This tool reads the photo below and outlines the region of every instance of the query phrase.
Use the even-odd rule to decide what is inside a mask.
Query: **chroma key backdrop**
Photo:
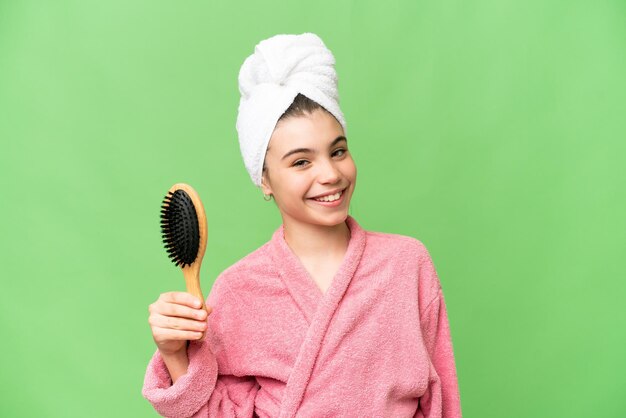
[[[349,212],[365,229],[414,236],[428,247],[445,293],[464,418],[544,418],[623,417],[626,410],[626,268],[624,263],[626,220],[626,3],[622,0],[574,1],[505,0],[291,1],[181,1],[5,0],[0,2],[0,309],[0,417],[153,417],[158,415],[141,393],[146,366],[156,348],[148,322],[148,307],[162,292],[186,290],[182,272],[168,260],[159,229],[160,204],[169,187],[180,181],[192,185],[202,198],[207,216],[208,240],[200,276],[205,298],[219,273],[270,239],[282,220],[274,202],[266,202],[245,171],[235,128],[239,99],[237,77],[240,66],[259,40],[281,33],[316,32],[335,54],[341,105],[348,125],[350,150],[358,168],[358,181]]]

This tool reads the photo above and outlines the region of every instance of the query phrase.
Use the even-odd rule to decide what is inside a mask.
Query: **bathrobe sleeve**
[[[206,342],[191,341],[188,348],[189,366],[187,373],[183,375],[173,384],[166,366],[157,349],[150,362],[145,376],[142,394],[153,406],[158,413],[165,417],[177,418],[200,417],[252,417],[254,410],[254,401],[259,387],[254,377],[242,377],[219,374],[215,357],[211,352]]]
[[[213,352],[221,349],[220,307],[229,302],[225,299],[228,293],[222,290],[222,283],[218,276],[206,303],[214,309],[209,316],[209,327],[204,339],[200,341],[193,340],[189,342],[187,350],[189,361],[187,373],[179,377],[173,385],[167,368],[157,348],[149,363],[145,375],[142,394],[162,416],[174,418],[203,417],[253,417],[255,398],[260,386],[254,376],[237,376],[220,373],[217,356]]]
[[[421,288],[430,290],[429,301],[421,310],[420,317],[420,323],[424,340],[432,365],[431,374],[436,374],[439,378],[439,382],[431,379],[428,391],[420,399],[419,406],[416,417],[432,418],[430,417],[457,418],[462,417],[457,375],[451,335],[443,291],[431,258],[426,250],[420,268],[420,278],[424,283]]]

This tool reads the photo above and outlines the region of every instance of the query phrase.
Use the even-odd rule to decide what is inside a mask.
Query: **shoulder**
[[[219,274],[215,280],[213,287],[218,292],[224,293],[227,288],[232,289],[236,286],[242,284],[242,278],[246,278],[246,284],[249,285],[249,281],[254,278],[260,277],[268,274],[271,267],[271,263],[269,263],[270,256],[270,243],[267,242],[248,254],[247,254],[232,264],[227,267]]]
[[[247,254],[231,265],[226,268],[222,273],[224,275],[231,275],[252,270],[263,270],[267,268],[267,261],[270,256],[270,242],[265,243],[253,251]]]
[[[430,253],[425,244],[419,239],[411,236],[393,233],[377,232],[368,231],[367,245],[371,247],[372,253],[377,255],[389,262],[396,264],[411,277],[416,280],[418,289],[420,306],[427,306],[441,294],[441,284]]]
[[[390,252],[396,254],[400,253],[414,258],[418,261],[430,261],[430,255],[428,250],[423,242],[417,238],[411,236],[393,233],[374,231],[366,231],[367,237],[367,245],[377,251],[382,251],[386,253]]]

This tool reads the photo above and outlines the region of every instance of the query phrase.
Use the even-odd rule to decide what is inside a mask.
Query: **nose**
[[[341,173],[335,163],[331,160],[325,160],[320,167],[319,176],[318,176],[320,183],[325,184],[333,184],[339,181],[341,177]]]

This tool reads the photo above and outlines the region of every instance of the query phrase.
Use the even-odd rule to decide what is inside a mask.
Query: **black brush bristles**
[[[161,227],[164,244],[169,256],[175,264],[177,266],[191,265],[197,257],[200,237],[198,220],[194,204],[188,194],[183,189],[178,189],[173,193],[170,191],[165,197],[161,209]]]

